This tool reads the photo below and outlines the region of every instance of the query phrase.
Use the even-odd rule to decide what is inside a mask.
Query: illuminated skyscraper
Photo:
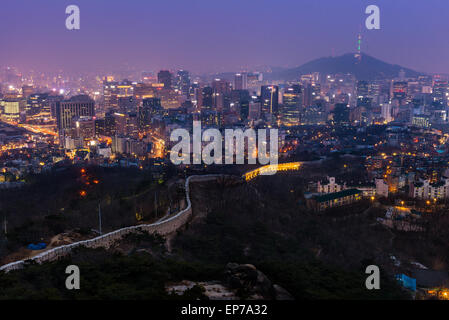
[[[286,125],[298,125],[300,120],[300,114],[302,107],[302,89],[300,85],[293,85],[286,88],[283,94],[283,108],[282,113],[283,117],[283,123]]]
[[[435,82],[433,86],[433,94],[432,94],[434,106],[439,107],[443,107],[443,108],[448,106],[449,96],[449,86],[447,81],[435,81]]]
[[[190,81],[190,76],[188,71],[183,70],[179,70],[177,73],[176,82],[176,86],[177,88],[184,96],[189,97]]]
[[[265,114],[276,114],[278,111],[279,90],[279,86],[270,85],[268,86],[262,86],[261,89],[261,94],[262,112]]]
[[[220,79],[216,79],[212,82],[213,96],[213,104],[216,109],[221,112],[224,108],[228,106],[227,100],[225,99],[228,99],[231,92],[231,86],[229,82],[225,80]]]
[[[83,117],[81,116],[91,117],[95,116],[95,103],[89,96],[85,95],[78,95],[80,96],[75,96],[67,100],[59,101],[55,103],[55,107],[57,124],[58,132],[61,140],[63,139],[66,130],[73,128],[73,119],[76,118]]]
[[[198,96],[199,99],[198,104],[201,109],[212,109],[213,105],[213,91],[212,87],[205,87],[203,88],[202,88],[199,95]]]

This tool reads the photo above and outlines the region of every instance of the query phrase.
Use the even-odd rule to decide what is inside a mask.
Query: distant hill
[[[397,77],[401,69],[405,71],[406,77],[414,77],[423,74],[425,74],[397,65],[390,64],[362,53],[362,58],[360,62],[355,58],[354,53],[349,53],[338,57],[325,57],[316,59],[296,68],[286,69],[273,69],[273,72],[264,74],[264,78],[268,79],[287,80],[297,79],[300,75],[314,72],[318,72],[326,74],[345,73],[353,73],[358,80],[371,80],[385,78],[392,78]]]

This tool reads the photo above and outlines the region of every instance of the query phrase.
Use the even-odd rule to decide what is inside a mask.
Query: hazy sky
[[[183,68],[195,72],[218,71],[236,71],[261,65],[282,66],[296,66],[318,57],[342,54],[355,51],[357,34],[361,25],[364,38],[362,50],[366,53],[391,63],[395,63],[421,71],[449,73],[449,0],[269,0],[69,0],[0,0],[0,65],[10,65],[38,70],[57,69],[75,70],[101,68],[119,69],[126,64],[147,70]],[[65,7],[71,4],[79,5],[81,13],[81,30],[71,32],[65,28]],[[363,25],[366,18],[365,9],[370,4],[379,5],[381,12],[381,30],[366,30]]]

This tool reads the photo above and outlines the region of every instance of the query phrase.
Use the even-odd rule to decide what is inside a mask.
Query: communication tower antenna
[[[357,51],[355,55],[355,57],[358,61],[358,63],[360,63],[362,58],[361,49],[362,42],[361,25],[360,27],[357,39]]]

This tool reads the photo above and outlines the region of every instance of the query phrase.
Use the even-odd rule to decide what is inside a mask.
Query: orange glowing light
[[[86,191],[82,190],[81,192],[80,190],[80,196],[85,197],[87,195]]]

